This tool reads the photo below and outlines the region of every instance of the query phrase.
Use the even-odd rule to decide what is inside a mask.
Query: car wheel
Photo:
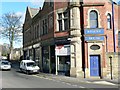
[[[20,70],[18,71],[23,72],[21,68],[18,69]]]
[[[29,71],[27,70],[26,69],[26,74],[29,75]]]

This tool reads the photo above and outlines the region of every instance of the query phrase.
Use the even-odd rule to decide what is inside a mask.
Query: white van
[[[28,74],[33,73],[39,73],[39,69],[40,69],[33,60],[22,60],[20,63],[20,71],[24,72]]]

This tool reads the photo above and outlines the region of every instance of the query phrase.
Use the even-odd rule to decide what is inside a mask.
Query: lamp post
[[[108,57],[110,58],[110,69],[111,77],[111,81],[113,79],[112,74],[112,56]]]

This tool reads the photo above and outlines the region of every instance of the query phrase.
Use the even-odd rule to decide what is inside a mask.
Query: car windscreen
[[[2,65],[10,65],[10,63],[8,62],[2,62]]]
[[[28,68],[29,67],[31,66],[35,66],[37,65],[33,62],[31,62],[27,63]]]

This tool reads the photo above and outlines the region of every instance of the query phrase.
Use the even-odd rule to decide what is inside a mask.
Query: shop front
[[[70,45],[68,44],[66,45],[56,45],[55,49],[56,53],[55,51],[56,59],[57,64],[56,62],[57,67],[56,65],[57,69],[57,73],[61,75],[65,75],[69,76],[70,74]]]

